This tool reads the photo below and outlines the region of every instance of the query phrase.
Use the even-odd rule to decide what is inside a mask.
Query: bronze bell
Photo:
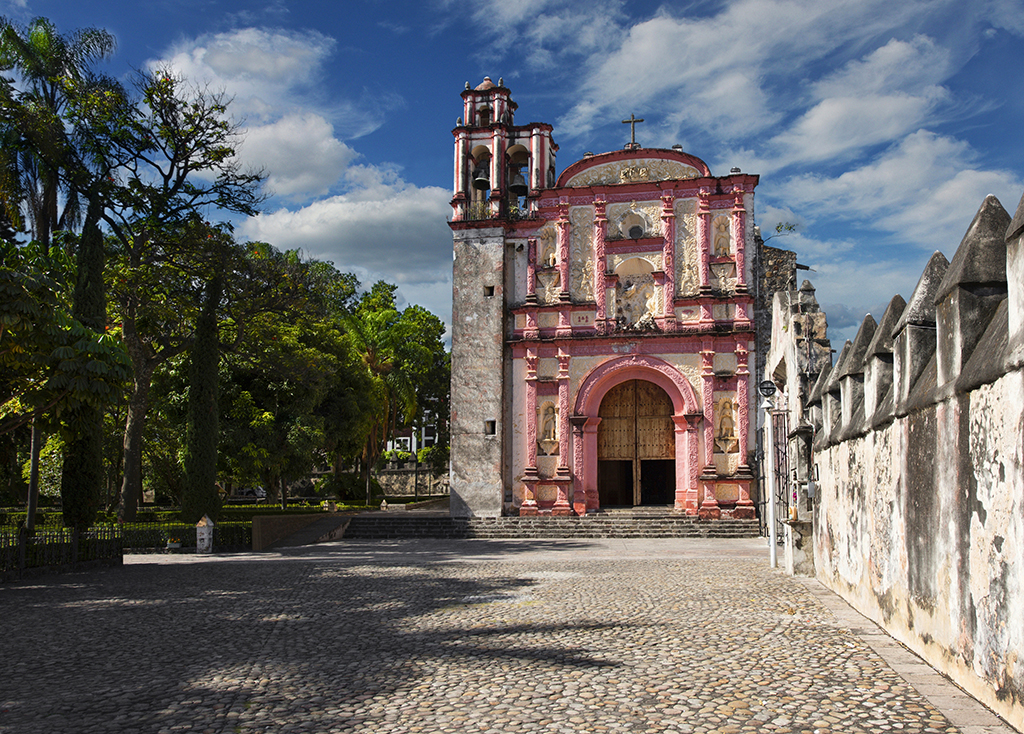
[[[513,176],[508,188],[513,195],[518,197],[528,195],[528,188],[523,174],[518,170]]]
[[[490,189],[489,172],[486,167],[480,167],[474,172],[473,183],[474,188],[481,190],[486,190]]]

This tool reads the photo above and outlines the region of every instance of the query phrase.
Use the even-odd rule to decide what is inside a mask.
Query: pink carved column
[[[606,202],[598,198],[595,203],[594,238],[594,292],[597,312],[595,322],[595,326],[598,333],[604,333],[608,331],[606,298],[607,294],[606,275],[607,268],[606,245],[607,229]]]
[[[536,487],[540,477],[536,466],[537,444],[537,372],[537,355],[533,348],[528,348],[526,356],[526,417],[527,421],[526,440],[526,465],[523,478],[525,496],[519,512],[520,516],[536,515],[538,511],[536,499]]]
[[[746,213],[743,200],[743,189],[736,185],[733,189],[735,199],[732,215],[733,241],[735,245],[735,255],[737,274],[736,286],[739,293],[746,290],[745,254],[746,238],[745,215]]]
[[[666,192],[662,197],[662,208],[661,217],[663,224],[664,239],[663,254],[663,267],[665,282],[663,290],[663,321],[662,328],[674,324],[675,318],[674,302],[676,289],[675,282],[675,216],[673,208],[674,198],[672,192]]]
[[[561,197],[558,207],[559,215],[557,222],[558,252],[558,263],[560,286],[559,301],[566,305],[560,309],[555,333],[555,337],[570,337],[572,333],[569,304],[570,300],[569,285],[570,253],[570,236],[569,205],[567,197]]]
[[[529,302],[536,302],[536,272],[537,242],[537,238],[528,238],[527,260],[527,291],[526,300]]]
[[[588,416],[574,416],[569,419],[572,427],[572,448],[573,468],[572,487],[573,491],[572,498],[572,504],[573,512],[580,517],[587,513],[587,494],[584,475],[585,471],[584,464],[584,431]]]
[[[524,331],[524,338],[532,340],[539,338],[539,330],[536,310],[530,309],[526,314],[526,327]]]
[[[588,512],[599,510],[598,477],[598,428],[601,418],[596,416],[589,416],[583,428],[583,445],[584,484],[586,495],[586,507]]]
[[[467,198],[466,192],[469,187],[469,147],[467,131],[463,128],[456,133],[456,150],[454,176],[454,206],[453,221],[458,221],[466,219]]]
[[[702,361],[702,392],[704,427],[704,448],[705,460],[700,479],[704,496],[699,509],[700,518],[715,519],[721,516],[715,493],[717,471],[714,461],[714,401],[713,397],[714,387],[714,342],[710,339],[703,339],[700,353]]]
[[[697,509],[695,500],[692,513],[688,511],[687,501],[690,493],[690,478],[692,474],[692,465],[689,461],[689,442],[690,422],[686,416],[673,416],[675,440],[675,465],[676,471],[674,501],[674,511],[695,514]]]
[[[710,210],[710,190],[703,186],[698,192],[698,261],[699,283],[701,291],[706,293],[710,288],[711,217]]]
[[[737,429],[739,440],[740,462],[736,476],[739,488],[739,494],[734,515],[738,519],[751,519],[755,517],[755,508],[750,496],[750,488],[753,477],[748,464],[749,448],[749,417],[750,395],[749,351],[744,341],[738,341],[735,350],[737,361],[737,380],[736,387],[738,411]]]
[[[558,400],[559,404],[558,419],[558,437],[560,446],[555,480],[558,494],[555,504],[552,509],[552,515],[571,515],[571,507],[569,503],[568,492],[571,476],[568,464],[568,442],[564,441],[569,434],[569,418],[570,414],[569,399],[569,373],[570,356],[559,348],[557,358],[559,367],[558,378]]]
[[[561,197],[558,206],[558,218],[556,222],[557,230],[558,264],[560,283],[560,300],[569,300],[570,231],[569,210],[568,197]]]

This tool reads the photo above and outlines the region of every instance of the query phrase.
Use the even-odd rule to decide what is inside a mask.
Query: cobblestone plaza
[[[891,732],[1009,732],[1013,731],[813,581],[794,579],[768,567],[764,540],[637,539],[570,541],[346,541],[259,554],[201,557],[190,555],[127,556],[125,567],[28,580],[0,587],[0,732],[12,734],[79,732],[486,732]]]

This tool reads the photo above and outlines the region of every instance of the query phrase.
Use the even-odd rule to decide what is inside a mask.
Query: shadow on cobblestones
[[[956,731],[852,634],[842,629],[806,589],[746,558],[587,558],[594,545],[567,542],[554,544],[488,543],[437,550],[431,546],[340,544],[281,554],[207,559],[166,559],[0,587],[0,733],[69,732],[425,732],[630,731],[700,732],[881,731],[895,721],[903,732]]]

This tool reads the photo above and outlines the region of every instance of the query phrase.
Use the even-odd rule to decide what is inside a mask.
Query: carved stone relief
[[[538,271],[536,275],[537,282],[536,291],[538,302],[542,304],[553,304],[559,302],[560,282],[560,275],[558,270],[554,269],[548,269],[546,270]]]
[[[587,205],[586,207],[575,207],[570,210],[571,233],[570,238],[570,294],[573,301],[580,302],[594,301],[593,242],[594,209]]]
[[[698,178],[701,174],[697,169],[679,162],[661,159],[635,159],[631,160],[618,161],[589,168],[572,177],[566,185],[572,187],[619,184],[640,181],[654,181]]]
[[[616,288],[616,323],[621,328],[640,330],[654,327],[654,318],[660,311],[660,289],[656,286],[653,275],[653,269],[648,261],[642,258],[631,258],[615,270],[619,276]]]
[[[660,216],[661,204],[654,202],[635,202],[611,204],[607,208],[608,228],[607,237],[610,242],[625,239],[637,239],[641,237],[662,237],[663,231]],[[632,231],[634,227],[642,228],[642,234]]]
[[[711,281],[711,285],[713,289],[721,293],[726,294],[732,293],[735,289],[736,283],[736,267],[734,263],[728,262],[723,263],[713,263],[710,269]]]
[[[674,210],[676,217],[675,257],[676,273],[676,290],[678,296],[690,296],[697,295],[699,288],[699,275],[697,266],[698,260],[696,199],[680,199],[675,201]]]

